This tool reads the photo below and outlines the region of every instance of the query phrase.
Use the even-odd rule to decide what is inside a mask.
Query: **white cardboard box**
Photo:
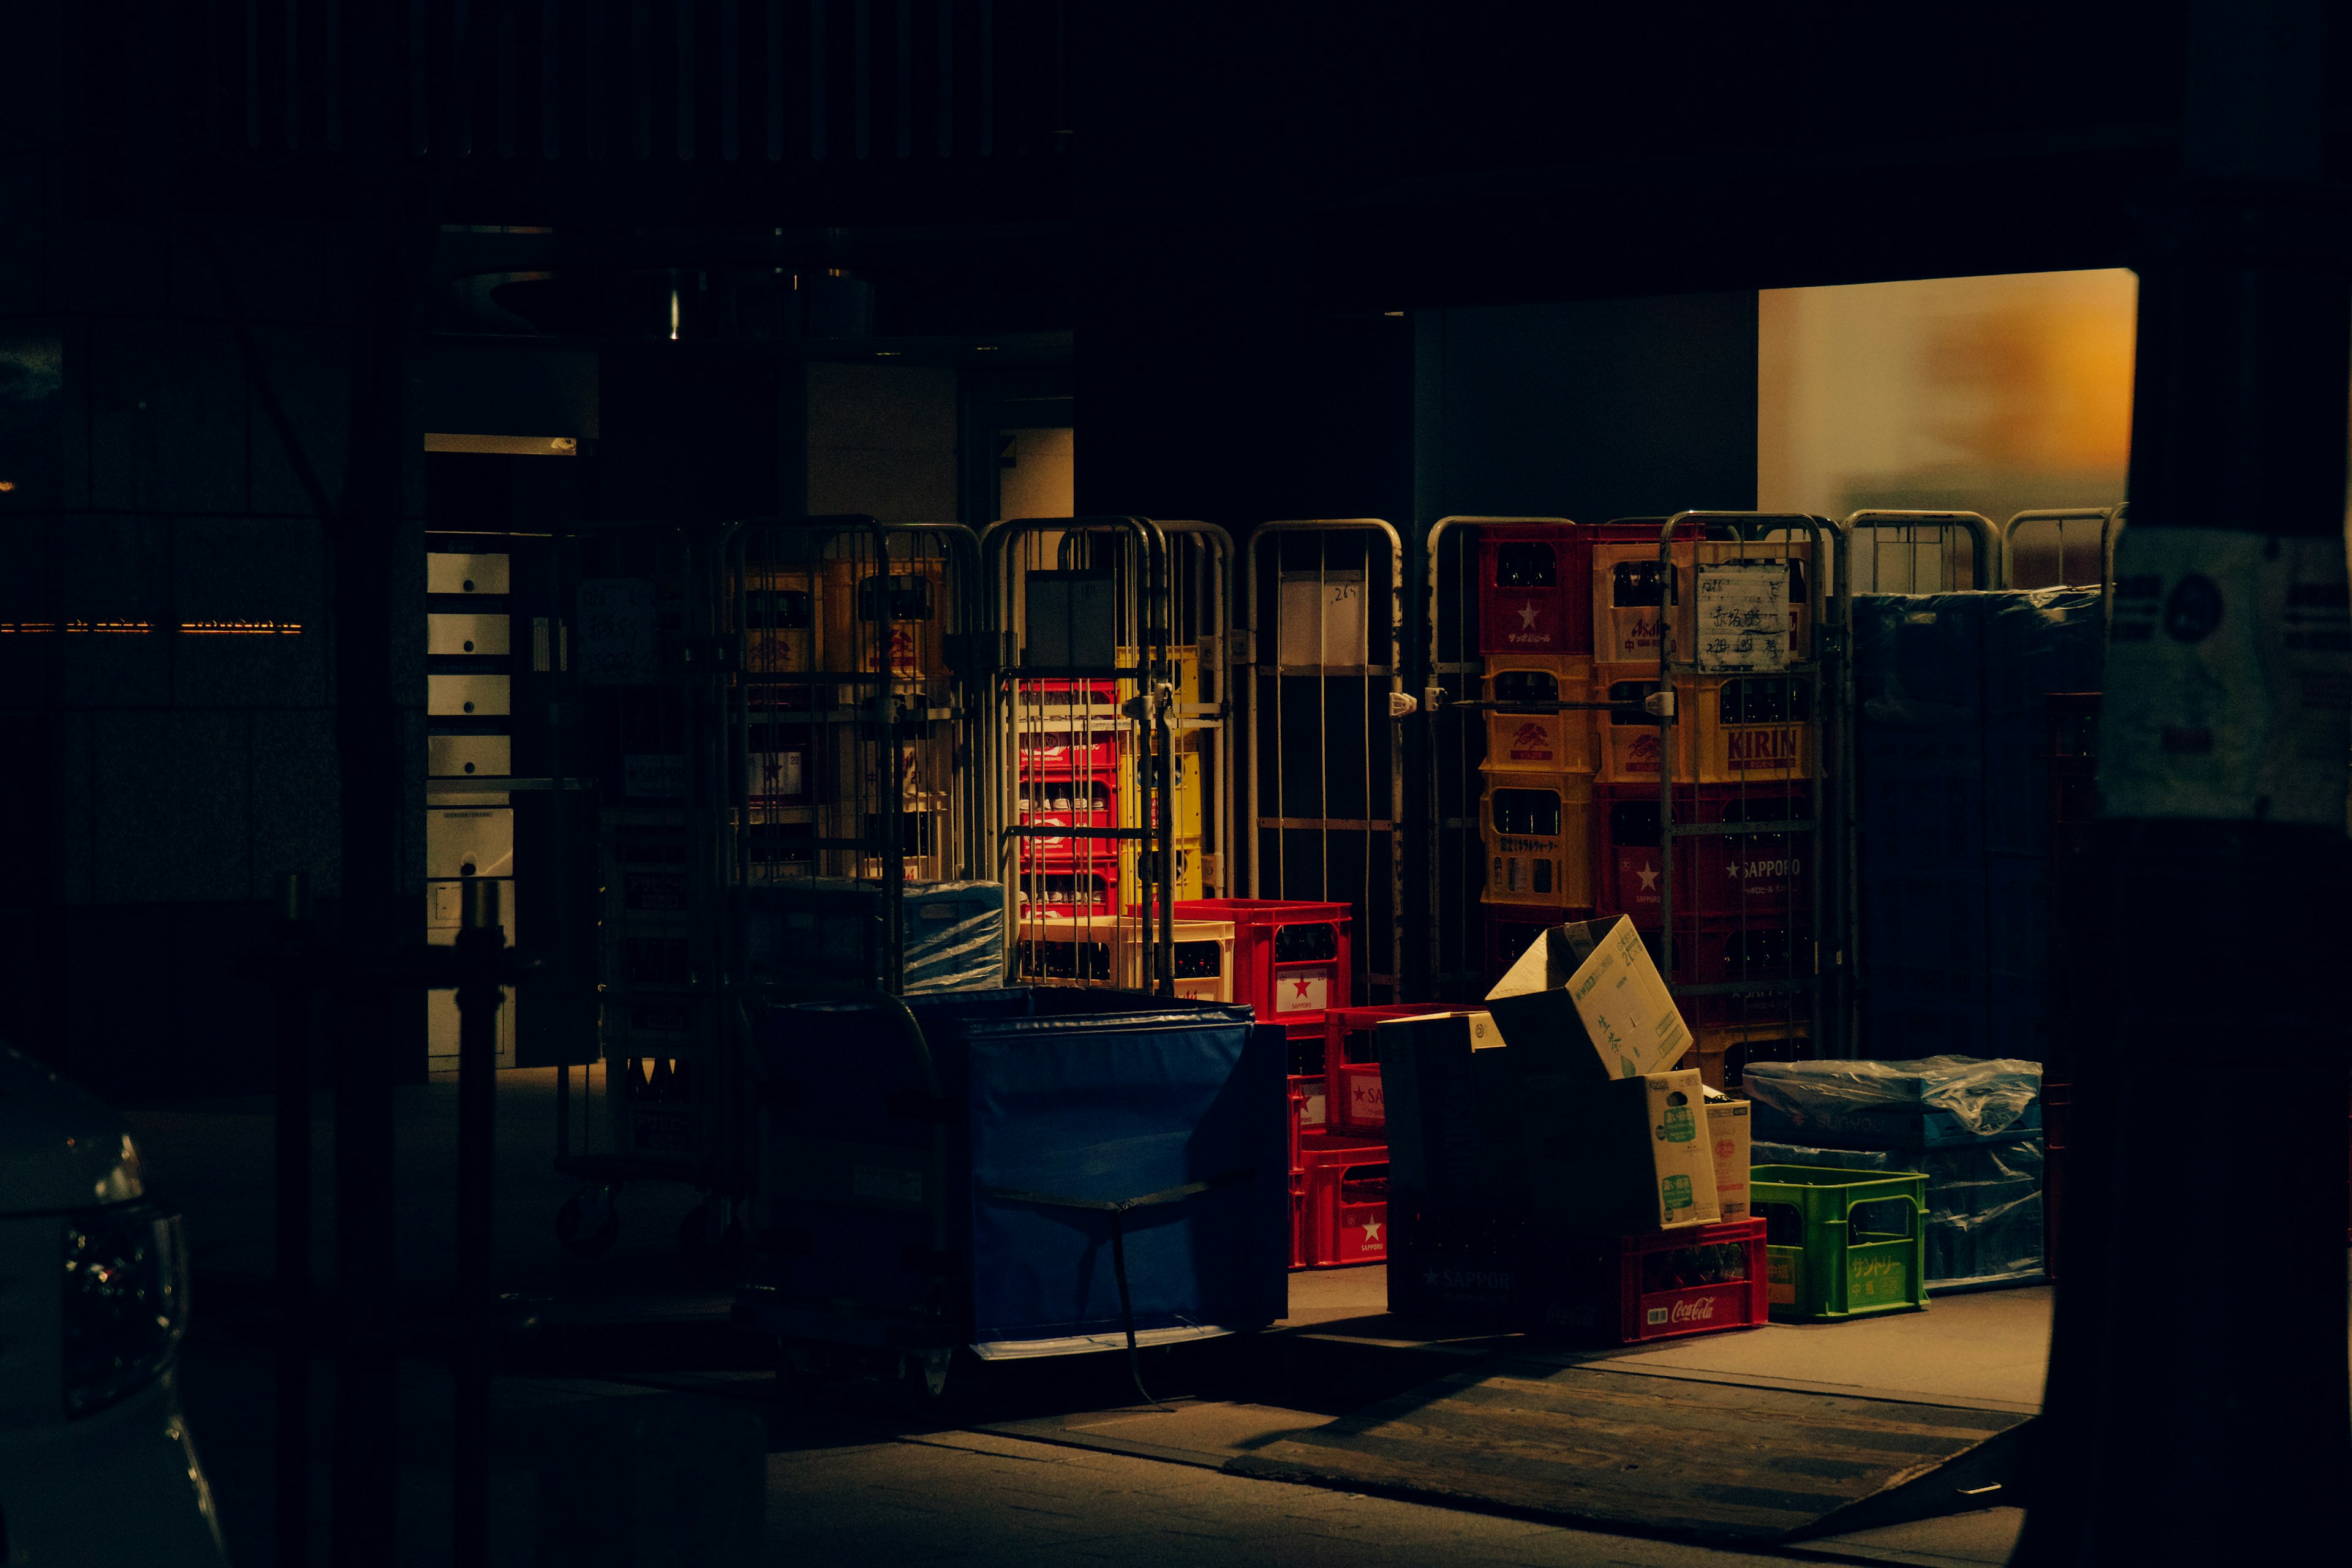
[[[1553,927],[1533,943],[1488,994],[1489,1011],[1530,1075],[1560,1072],[1594,1080],[1618,1079],[1666,1071],[1691,1047],[1692,1037],[1630,918],[1619,917]]]

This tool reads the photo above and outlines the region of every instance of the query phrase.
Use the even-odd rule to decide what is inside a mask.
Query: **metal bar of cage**
[[[1980,591],[2001,587],[2003,556],[2000,531],[1988,517],[1973,511],[1863,509],[1850,513],[1840,524],[1848,541],[1849,573],[1842,576],[1837,591],[1844,592],[1861,569],[1852,563],[1859,533],[1882,530],[1904,530],[1907,536],[1896,542],[1912,549],[1910,584],[1904,592],[1926,592],[1916,586],[1922,530],[1934,533],[1937,549],[1945,552],[1938,560],[1938,582],[1951,576],[1948,538],[1955,527],[1967,534],[1971,542],[1970,588]],[[1873,544],[1872,592],[1888,591],[1877,586],[1876,549]]]
[[[1232,631],[1240,563],[1231,533],[1217,524],[1193,520],[1160,520],[1159,525],[1169,542],[1172,558],[1180,544],[1189,543],[1198,553],[1202,587],[1213,590],[1213,602],[1192,608],[1198,668],[1212,674],[1213,689],[1209,702],[1192,701],[1181,691],[1172,710],[1180,721],[1188,718],[1197,721],[1192,727],[1209,731],[1215,745],[1215,766],[1202,769],[1201,789],[1213,793],[1213,809],[1204,810],[1204,824],[1213,821],[1218,896],[1227,890],[1236,858],[1233,823],[1232,767],[1237,750],[1234,717],[1237,710],[1232,697]],[[1175,586],[1183,581],[1184,573],[1171,568],[1171,612],[1179,618],[1172,629],[1181,629],[1181,605],[1173,602]]]
[[[2064,524],[2073,521],[2096,522],[2099,526],[2100,584],[2103,618],[2111,621],[2116,549],[2127,519],[2128,505],[2121,504],[2106,508],[2039,509],[2019,511],[2000,526],[2000,580],[2005,585],[2015,583],[2016,535],[2026,526],[2043,523],[2058,524],[2060,534],[2058,551],[2061,578],[2064,575]]]

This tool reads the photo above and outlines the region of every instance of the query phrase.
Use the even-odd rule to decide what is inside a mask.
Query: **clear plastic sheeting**
[[[1752,1162],[1881,1172],[1916,1172],[1927,1177],[1929,1211],[1925,1223],[1927,1283],[1931,1293],[2036,1282],[2044,1278],[2046,1240],[2043,1201],[2044,1150],[2039,1140],[1896,1151],[1823,1148],[1759,1141],[1752,1144]]]
[[[2021,1136],[2038,1130],[2042,1069],[2036,1061],[1942,1056],[1906,1061],[1830,1060],[1750,1064],[1745,1075],[1746,1090],[1755,1103],[1759,1131],[1788,1131],[1821,1142],[1895,1148]]]
[[[989,989],[1003,984],[1004,931],[1004,889],[993,881],[906,883],[902,903],[904,936],[903,994]]]
[[[2053,939],[2053,742],[2045,699],[2053,692],[2097,691],[2102,682],[2104,625],[2099,593],[2084,588],[1857,596],[1853,601],[1858,981],[1861,1047],[1876,1057],[1954,1050],[1980,1055],[2007,1045],[2046,1055],[2056,1040],[2061,973]]]
[[[882,988],[884,897],[878,885],[842,879],[804,879],[795,883],[745,890],[740,899],[747,978],[757,985],[832,991]],[[1003,885],[991,881],[906,882],[901,905],[904,995],[992,989],[1003,984],[1005,900]]]

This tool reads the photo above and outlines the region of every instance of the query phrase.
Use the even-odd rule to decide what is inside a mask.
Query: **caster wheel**
[[[617,1240],[619,1226],[614,1191],[608,1187],[592,1187],[576,1194],[560,1207],[555,1222],[556,1238],[566,1252],[574,1257],[587,1258],[599,1257],[609,1251]]]
[[[959,1371],[953,1350],[900,1352],[897,1385],[899,1405],[908,1415],[924,1420],[943,1419],[963,1393],[964,1377],[950,1378],[951,1371]]]

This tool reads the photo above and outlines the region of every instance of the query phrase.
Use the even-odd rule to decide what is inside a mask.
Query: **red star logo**
[[[1297,988],[1297,998],[1304,999],[1308,995],[1308,982],[1302,978],[1294,982]]]

